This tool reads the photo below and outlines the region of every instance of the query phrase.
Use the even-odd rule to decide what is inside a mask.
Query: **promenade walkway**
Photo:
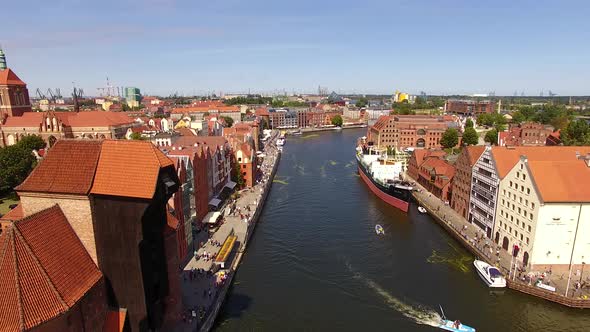
[[[567,285],[567,275],[561,275],[553,274],[549,271],[522,271],[517,268],[516,273],[510,268],[512,260],[510,253],[502,249],[498,244],[487,238],[482,230],[470,223],[448,205],[427,191],[421,185],[415,184],[420,191],[414,192],[414,197],[419,204],[425,207],[432,216],[454,237],[462,243],[464,247],[473,253],[476,257],[489,263],[498,266],[509,280],[509,287],[520,291],[566,305],[590,308],[590,300],[582,300],[590,298],[590,292],[587,288],[583,289],[576,289],[575,284],[581,277],[574,272],[571,279],[567,298],[564,296]],[[555,292],[546,291],[534,285],[539,278],[545,284],[556,288]]]
[[[195,243],[198,248],[196,256],[194,253],[182,272],[182,289],[183,313],[177,322],[168,324],[162,328],[167,331],[189,331],[208,330],[211,326],[228,290],[248,240],[253,230],[267,193],[270,189],[272,181],[272,173],[279,157],[279,152],[274,143],[279,134],[277,130],[263,147],[265,156],[261,165],[258,179],[254,187],[238,191],[238,199],[228,201],[220,210],[223,216],[219,227],[213,231],[204,230],[197,234]],[[237,236],[236,244],[223,269],[225,277],[223,282],[220,274],[215,272],[221,269],[215,266],[214,259],[221,249],[224,242],[230,234]]]

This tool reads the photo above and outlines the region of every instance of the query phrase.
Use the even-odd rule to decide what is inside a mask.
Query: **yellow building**
[[[410,101],[410,96],[408,93],[404,93],[397,90],[396,90],[394,94],[394,102],[402,103],[404,100]]]

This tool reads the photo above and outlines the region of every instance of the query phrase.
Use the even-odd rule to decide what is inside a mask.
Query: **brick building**
[[[90,256],[103,274],[107,285],[108,302],[111,306],[127,308],[131,330],[158,329],[169,309],[163,305],[168,297],[180,298],[180,294],[172,294],[171,282],[180,277],[177,269],[169,270],[167,265],[165,233],[167,224],[167,201],[178,190],[179,182],[172,162],[149,142],[120,140],[60,140],[47,153],[45,157],[29,176],[16,190],[21,198],[22,213],[26,217],[58,204],[73,230]],[[170,250],[177,251],[176,243]]]
[[[440,140],[444,132],[449,128],[458,126],[456,117],[450,116],[407,115],[406,115],[386,115],[379,117],[376,123],[368,128],[367,138],[368,142],[373,142],[374,145],[380,147],[394,147],[399,149],[409,147],[432,148],[441,148]]]
[[[455,167],[447,162],[446,160],[435,157],[427,158],[420,166],[417,182],[421,184],[424,188],[443,201],[449,201],[452,193],[451,187],[453,178],[455,173]]]
[[[0,222],[2,229],[0,233],[0,296],[0,331],[23,331],[27,330],[42,331],[117,331],[107,322],[110,318],[107,300],[105,281],[102,274],[82,244],[58,204],[24,217],[13,212],[3,218]],[[124,324],[125,316],[120,323]]]
[[[408,168],[407,175],[417,181],[420,168],[421,166],[426,159],[432,158],[436,158],[440,159],[446,156],[446,152],[442,150],[421,149],[417,149],[413,151],[408,163]]]
[[[463,218],[468,219],[469,206],[471,191],[472,172],[475,164],[485,149],[485,146],[465,146],[462,150],[460,155],[455,164],[456,171],[453,180],[453,187],[450,205],[456,212],[463,216]]]
[[[524,123],[511,125],[507,131],[501,132],[498,133],[498,146],[547,146],[548,140],[552,142],[553,138],[551,135],[553,132],[553,127],[544,125],[540,123],[530,122],[522,122]]]
[[[486,113],[490,114],[495,112],[495,102],[487,100],[482,101],[468,100],[461,100],[451,99],[446,101],[445,106],[445,112],[455,114],[475,116]]]

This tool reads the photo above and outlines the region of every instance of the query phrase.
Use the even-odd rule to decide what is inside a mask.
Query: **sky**
[[[291,0],[196,0],[188,1],[158,0],[44,1],[5,1],[1,6],[3,14],[0,44],[6,54],[8,64],[28,85],[32,96],[36,89],[61,88],[62,93],[71,93],[73,84],[84,89],[86,95],[98,95],[97,88],[105,86],[107,76],[113,86],[138,86],[144,94],[169,95],[175,93],[186,95],[214,93],[313,93],[321,86],[340,93],[389,94],[396,90],[413,93],[442,94],[466,94],[494,92],[498,95],[528,94],[535,95],[550,90],[559,95],[590,95],[590,22],[587,18],[590,1],[497,0],[493,1],[415,0],[400,1],[392,0]]]

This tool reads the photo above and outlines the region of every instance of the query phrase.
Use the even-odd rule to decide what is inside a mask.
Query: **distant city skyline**
[[[214,93],[315,93],[319,85],[340,93],[390,94],[397,89],[416,94],[422,91],[432,95],[472,94],[521,95],[537,96],[550,90],[558,95],[589,95],[590,49],[586,42],[590,36],[590,23],[586,18],[590,3],[582,1],[496,1],[489,3],[466,1],[390,1],[380,0],[352,1],[318,1],[304,0],[286,3],[258,0],[247,1],[227,0],[220,2],[153,0],[139,2],[106,0],[99,2],[57,1],[36,3],[10,2],[3,5],[3,24],[8,27],[0,38],[9,66],[27,83],[33,97],[36,89],[60,88],[64,95],[70,95],[73,83],[88,95],[99,95],[97,88],[104,87],[108,76],[113,86],[134,86],[140,88],[143,94],[168,95],[175,93],[186,95]]]

